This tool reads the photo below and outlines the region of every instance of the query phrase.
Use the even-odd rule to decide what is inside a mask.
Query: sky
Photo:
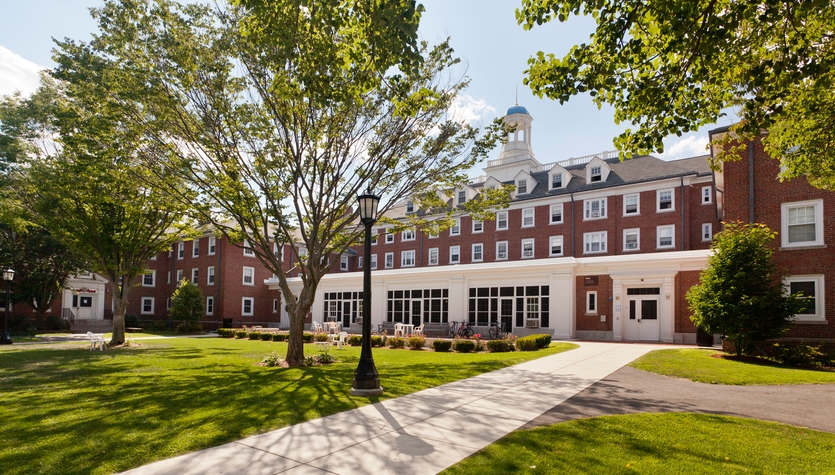
[[[531,137],[534,154],[542,164],[614,149],[612,139],[628,126],[615,123],[613,110],[608,107],[598,108],[588,95],[575,96],[566,104],[535,97],[523,83],[528,58],[541,51],[563,57],[572,46],[586,41],[594,26],[590,18],[573,17],[566,23],[552,22],[527,31],[516,24],[515,11],[521,0],[419,0],[425,7],[420,29],[421,38],[435,44],[447,38],[465,67],[460,71],[470,79],[470,85],[459,99],[456,112],[476,125],[487,125],[493,118],[503,116],[508,108],[516,103],[525,106],[533,118]],[[89,14],[89,8],[101,5],[102,0],[27,0],[5,4],[0,19],[0,96],[19,90],[27,95],[37,88],[39,70],[56,66],[51,58],[52,38],[88,41],[97,26]],[[665,140],[665,153],[658,157],[669,160],[704,154],[708,129],[731,124],[731,119],[725,118],[716,124],[678,137],[673,136]],[[490,158],[495,158],[500,153],[496,149]]]

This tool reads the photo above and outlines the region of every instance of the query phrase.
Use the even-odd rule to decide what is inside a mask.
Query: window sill
[[[657,251],[670,250],[674,250],[677,248],[674,246],[666,246],[660,247],[661,246],[657,247],[656,248]]]
[[[641,216],[641,214],[639,213],[624,213],[622,217],[632,217]]]
[[[535,224],[531,224],[527,225],[522,225],[521,227],[522,229],[529,228],[534,228],[535,226]]]
[[[521,259],[533,259],[536,257],[534,256],[522,256]]]
[[[714,203],[710,202],[702,202],[701,205],[704,206],[711,205]]]
[[[598,255],[607,254],[607,251],[594,251],[590,252],[584,252],[583,255]]]
[[[781,251],[804,250],[823,249],[827,248],[827,244],[810,244],[808,245],[786,246],[782,246],[778,249]]]
[[[666,213],[675,212],[675,209],[657,209],[656,213]]]
[[[805,320],[794,319],[791,323],[795,324],[804,325],[827,325],[828,323],[825,319]]]
[[[596,312],[588,312],[588,311],[584,314],[587,316],[596,316],[599,314]]]
[[[584,217],[582,221],[584,222],[588,221],[592,221],[603,220],[607,219],[607,216],[599,216],[601,217],[587,218]]]
[[[561,253],[559,254],[550,254],[549,257],[561,257],[565,256]]]
[[[640,249],[638,248],[634,248],[636,249],[623,249],[623,252],[630,253],[640,252]]]
[[[550,222],[549,225],[560,225],[564,224],[564,221],[561,221],[557,222]]]
[[[496,231],[506,231],[510,228],[497,228]]]

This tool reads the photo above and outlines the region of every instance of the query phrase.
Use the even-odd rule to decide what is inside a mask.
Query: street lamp
[[[14,277],[15,271],[10,268],[3,270],[3,278],[6,283],[5,313],[4,322],[4,331],[2,337],[0,340],[0,344],[12,344],[13,342],[9,330],[8,323],[10,307],[10,284]]]
[[[362,332],[362,347],[360,359],[352,383],[351,394],[358,396],[378,396],[383,394],[383,389],[380,385],[378,373],[373,360],[371,349],[371,267],[370,263],[372,231],[372,226],[377,218],[377,210],[380,197],[373,194],[369,188],[365,193],[357,197],[359,208],[360,219],[365,228],[364,250],[363,289]]]

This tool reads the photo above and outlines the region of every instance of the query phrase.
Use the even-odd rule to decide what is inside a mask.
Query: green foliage
[[[261,365],[267,367],[272,367],[279,366],[283,363],[283,359],[279,355],[278,351],[274,351],[262,359]]]
[[[737,354],[747,354],[753,352],[762,341],[779,337],[790,323],[792,316],[802,309],[802,302],[797,295],[785,295],[778,271],[772,260],[773,251],[770,245],[776,235],[763,224],[725,223],[725,230],[715,235],[711,248],[713,252],[709,259],[707,268],[701,274],[700,284],[689,289],[686,296],[693,313],[691,321],[709,333],[723,335],[725,340],[733,345]]]
[[[319,332],[314,334],[314,341],[321,342],[329,341],[328,340],[328,334],[323,332]]]
[[[415,350],[422,350],[426,343],[425,337],[420,335],[413,335],[408,338],[408,345],[410,349]]]
[[[433,341],[433,347],[436,352],[449,352],[452,346],[452,341],[446,340],[437,339]]]
[[[205,313],[202,290],[188,279],[183,279],[172,295],[171,300],[171,307],[169,313],[170,317],[175,320],[180,320],[193,322],[197,322]]]
[[[535,351],[539,348],[537,339],[535,335],[530,335],[524,337],[518,338],[515,342],[516,349],[520,351]]]
[[[281,342],[286,341],[287,337],[287,333],[276,332],[272,334],[272,341]]]
[[[230,338],[234,337],[235,332],[233,329],[227,328],[218,328],[217,331],[219,337],[224,338]]]
[[[315,355],[316,360],[318,364],[323,365],[332,364],[336,362],[336,358],[331,354],[327,353],[322,353],[324,354]]]
[[[314,333],[310,332],[304,332],[302,336],[304,343],[312,343],[314,340]]]
[[[261,333],[257,331],[251,331],[247,333],[247,338],[250,340],[260,340],[261,338]]]
[[[351,335],[348,339],[348,344],[351,346],[361,346],[362,344],[362,337],[359,335]],[[374,341],[372,336],[372,346]]]
[[[513,342],[508,339],[502,339],[498,340],[490,340],[486,342],[487,348],[490,352],[505,352],[514,351],[515,347]]]
[[[529,336],[525,338],[530,338],[535,340],[537,349],[548,347],[550,345],[552,337],[550,334],[534,334]]]
[[[788,365],[800,367],[814,367],[818,366],[835,367],[835,347],[832,343],[828,344],[814,344],[785,342],[773,344],[772,351],[775,359],[779,362]]]
[[[125,326],[127,327],[131,327],[135,328],[140,327],[139,318],[138,316],[131,314],[126,314],[125,317]]]
[[[237,330],[234,332],[235,338],[241,339],[243,339],[247,338],[247,331],[245,330]]]
[[[272,341],[273,339],[273,335],[275,335],[271,332],[262,332],[261,335],[261,340],[268,341]]]
[[[193,321],[182,321],[175,329],[175,333],[203,333],[203,326],[199,322]]]
[[[371,338],[371,343],[372,347],[382,347],[384,344],[384,340],[382,336],[376,335],[372,335]]]
[[[516,13],[517,21],[527,29],[554,20],[567,21],[571,15],[593,17],[597,26],[589,42],[573,47],[563,59],[541,52],[528,60],[525,82],[535,94],[564,102],[587,91],[598,106],[614,106],[616,123],[627,122],[634,125],[615,139],[615,145],[627,155],[663,150],[662,140],[672,134],[680,135],[716,121],[724,115],[723,110],[733,107],[742,121],[731,129],[749,139],[766,130],[766,150],[786,167],[783,178],[807,176],[816,187],[835,189],[835,138],[829,125],[835,112],[835,57],[834,53],[835,10],[828,1],[761,0],[746,2],[731,0],[710,1],[630,0],[524,0]],[[730,159],[734,156],[721,154],[716,159]]]
[[[388,346],[393,349],[401,349],[405,348],[406,344],[406,340],[402,337],[396,336],[390,337],[386,340]]]
[[[475,343],[473,340],[458,338],[456,337],[452,343],[452,349],[460,353],[467,353],[472,352],[475,348]]]

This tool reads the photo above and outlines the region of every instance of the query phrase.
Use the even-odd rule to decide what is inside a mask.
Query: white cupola
[[[484,170],[486,175],[495,177],[498,181],[507,181],[513,179],[521,169],[529,173],[537,171],[541,164],[536,160],[532,150],[531,141],[531,124],[533,119],[524,106],[514,105],[508,109],[504,121],[509,124],[515,125],[515,131],[508,133],[507,142],[503,144],[498,159],[490,160]]]

